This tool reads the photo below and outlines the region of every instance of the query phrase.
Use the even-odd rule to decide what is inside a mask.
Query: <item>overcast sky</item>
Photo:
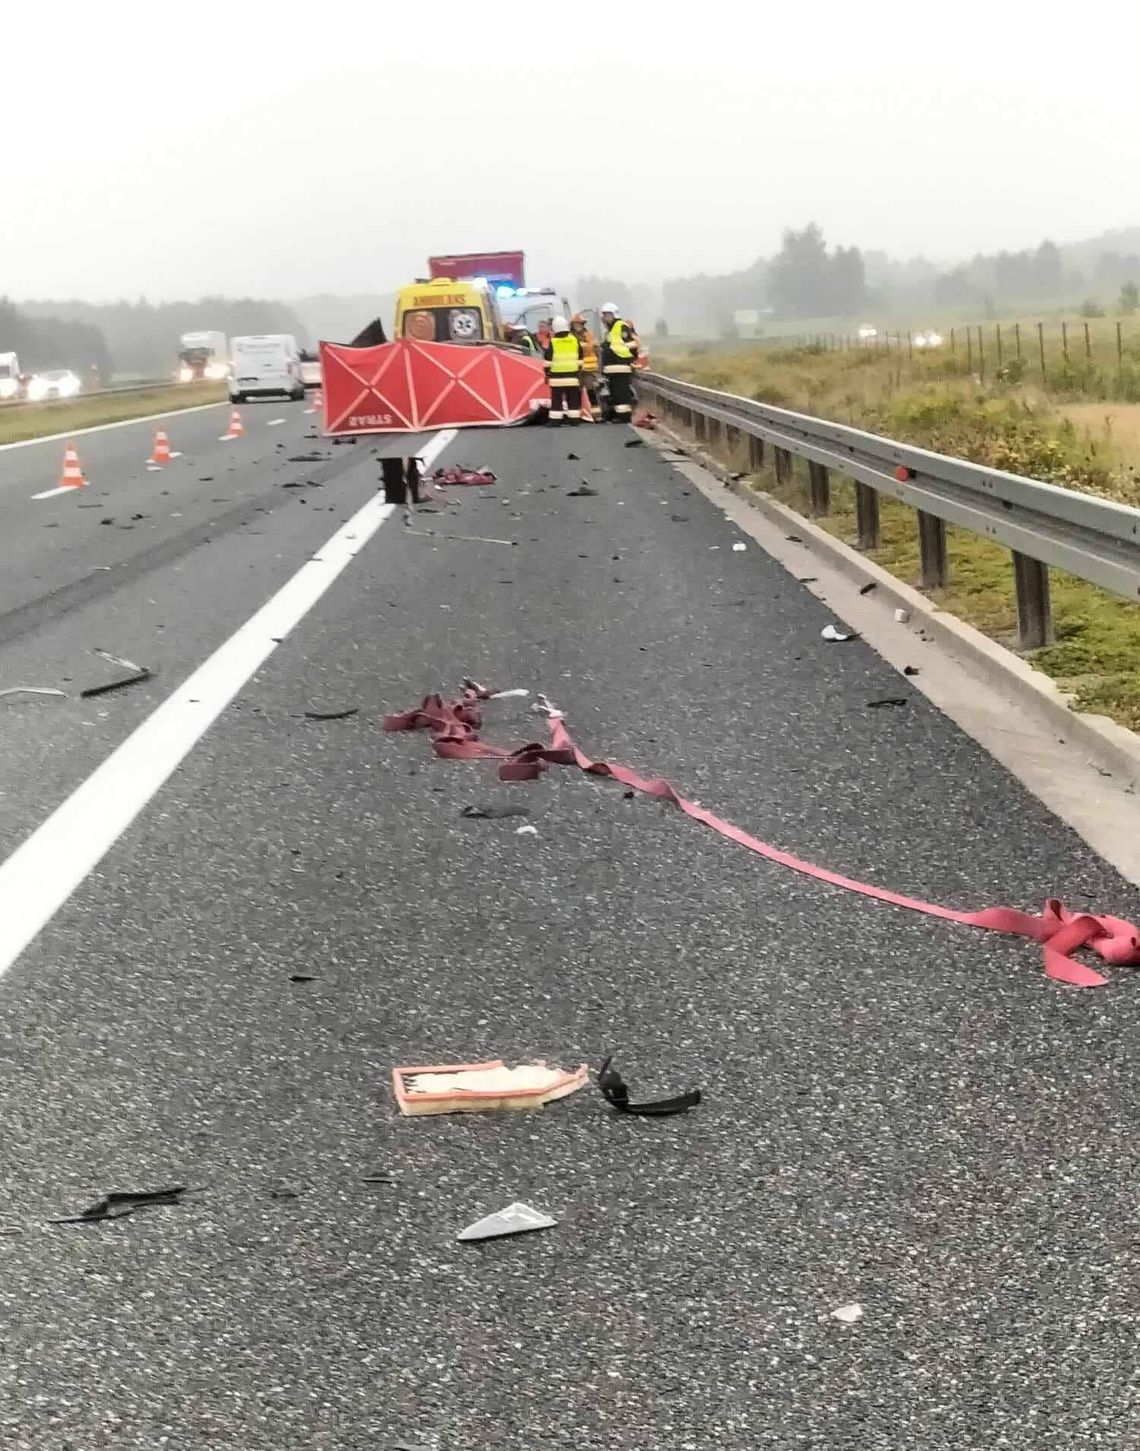
[[[158,0],[68,0],[52,5],[4,5],[0,156],[0,295],[171,298],[213,292],[291,297],[317,291],[386,291],[421,272],[428,252],[524,246],[532,283],[565,283],[594,270],[631,281],[734,268],[777,248],[782,227],[818,220],[830,241],[945,258],[1140,223],[1140,9],[1133,0],[1059,7],[1004,0],[958,0],[937,6],[881,0],[857,3],[584,5],[327,0],[175,5]]]

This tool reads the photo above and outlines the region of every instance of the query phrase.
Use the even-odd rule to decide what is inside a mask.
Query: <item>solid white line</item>
[[[75,492],[75,486],[69,485],[62,485],[32,496],[31,499],[36,501],[51,498],[62,494]]]
[[[325,593],[395,509],[377,495],[348,520],[287,583],[175,690],[0,867],[0,976],[9,969],[156,794],[230,702]],[[422,455],[425,468],[449,445],[456,430],[438,432]]]
[[[267,422],[266,426],[268,427],[277,426],[283,424],[287,421],[285,418],[276,418]]]
[[[54,442],[138,424],[187,415],[228,405],[222,403],[216,403],[140,416],[63,432],[7,443],[0,444],[0,452]]]

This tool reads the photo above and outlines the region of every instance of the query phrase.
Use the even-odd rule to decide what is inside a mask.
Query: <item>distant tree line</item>
[[[101,372],[159,377],[172,372],[176,366],[179,336],[191,330],[219,330],[230,336],[265,333],[293,333],[304,344],[306,332],[292,307],[280,302],[249,298],[205,297],[197,301],[149,302],[144,299],[96,305],[78,300],[20,302],[17,311],[34,332],[63,353],[50,359],[56,366],[89,367],[82,345],[83,338],[102,339]],[[13,347],[23,355],[18,345],[5,342],[6,330],[0,318],[0,351]],[[33,366],[47,366],[35,360]]]
[[[0,352],[15,351],[18,355],[21,368],[27,372],[67,366],[88,379],[94,368],[104,382],[111,373],[111,359],[105,337],[98,327],[86,322],[73,321],[50,315],[33,318],[6,298],[0,298]]]

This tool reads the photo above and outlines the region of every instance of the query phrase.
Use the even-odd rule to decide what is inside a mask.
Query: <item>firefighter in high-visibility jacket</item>
[[[581,423],[581,386],[582,348],[579,338],[571,332],[569,323],[566,318],[560,316],[553,319],[551,335],[544,351],[547,380],[550,386],[551,400],[548,418],[551,424],[557,426],[565,421],[573,425]]]
[[[608,383],[611,420],[618,423],[630,423],[634,406],[633,373],[639,351],[639,343],[633,327],[621,318],[616,304],[608,303],[602,307],[603,341],[601,357],[602,372]]]
[[[588,407],[587,411],[588,417],[599,409],[598,382],[599,359],[594,337],[583,314],[577,312],[571,320],[571,329],[580,342],[582,349],[582,387]]]

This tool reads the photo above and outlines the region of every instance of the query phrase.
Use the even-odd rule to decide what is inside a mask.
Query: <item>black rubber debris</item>
[[[612,1058],[607,1056],[598,1072],[598,1086],[604,1098],[618,1113],[643,1116],[669,1116],[682,1113],[702,1102],[699,1088],[669,1098],[634,1104],[630,1101],[629,1090],[616,1070],[611,1066]]]
[[[301,974],[294,974],[289,977],[292,983],[304,984],[320,980],[313,975]]]
[[[186,1186],[175,1186],[159,1190],[131,1192],[112,1192],[86,1209],[78,1216],[48,1221],[53,1224],[84,1224],[97,1223],[129,1216],[137,1209],[167,1204],[178,1204],[187,1191]]]
[[[904,669],[904,675],[910,677],[917,676],[920,672],[919,668],[907,665]]]
[[[871,581],[861,587],[860,592],[859,590],[860,595],[866,595],[877,589],[877,582]]]
[[[514,817],[525,817],[530,814],[526,807],[515,805],[467,805],[460,810],[460,817],[470,819],[502,819]]]
[[[643,445],[643,440],[636,438],[625,442],[624,447],[628,449],[642,447]]]
[[[306,710],[304,714],[305,718],[316,721],[334,721],[349,718],[359,713],[359,706],[349,708],[325,711],[317,710]]]
[[[793,542],[801,545],[803,542],[801,537],[794,535],[784,536],[788,542]]]
[[[671,522],[678,523],[685,523],[689,522],[689,518],[690,517],[678,514],[673,514],[670,516]]]
[[[579,461],[579,457],[576,453],[570,452],[567,455],[567,461]]]
[[[86,699],[98,697],[124,689],[153,678],[153,672],[147,668],[140,668],[134,673],[103,684],[86,688],[80,692],[80,697]]]
[[[869,708],[905,707],[909,702],[907,697],[884,697],[867,702]]]
[[[578,488],[568,491],[568,497],[590,497],[597,496],[598,491],[587,484],[583,481]]]
[[[290,456],[286,461],[292,463],[308,463],[321,462],[326,460],[327,456],[316,453],[311,453],[304,455]],[[339,440],[334,440],[334,442],[339,442]]]

